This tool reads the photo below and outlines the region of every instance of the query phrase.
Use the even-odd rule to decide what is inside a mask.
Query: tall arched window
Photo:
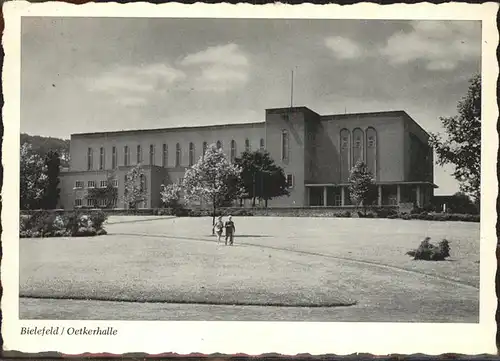
[[[93,166],[93,150],[92,148],[88,148],[87,157],[87,170],[92,170]]]
[[[178,167],[181,165],[181,148],[180,143],[177,143],[176,146],[176,151],[175,166]]]
[[[155,163],[155,145],[153,144],[150,145],[149,156],[149,163],[150,165],[154,165]]]
[[[189,145],[189,166],[192,166],[194,164],[195,160],[195,147],[193,142],[192,141]]]
[[[202,145],[202,154],[203,158],[207,149],[207,143],[205,140]]]
[[[99,165],[99,169],[102,170],[105,168],[105,149],[104,147],[100,147],[100,152]]]
[[[368,170],[376,177],[377,171],[377,134],[376,130],[372,127],[368,127],[366,131],[366,162]]]
[[[162,148],[163,153],[162,160],[162,165],[163,167],[167,167],[168,165],[168,146],[165,142],[163,145],[163,150]]]
[[[282,150],[281,154],[282,158],[282,161],[287,162],[289,161],[289,135],[287,130],[282,130],[282,142],[281,146]]]
[[[236,157],[236,142],[235,140],[231,140],[231,149],[230,156],[231,162],[235,162],[234,161]]]
[[[142,150],[141,145],[137,145],[137,164],[141,163],[142,161]]]
[[[347,182],[349,177],[350,169],[350,133],[348,129],[342,129],[340,132],[340,170],[341,182]]]
[[[124,147],[124,166],[129,166],[130,162],[130,149],[126,144]]]
[[[246,139],[245,140],[245,150],[246,152],[250,152],[251,150],[250,142],[248,138]]]
[[[221,149],[222,147],[222,143],[219,139],[219,141],[217,141],[216,145],[217,149]]]
[[[265,142],[263,138],[261,138],[260,141],[260,149],[262,152],[265,148]]]
[[[112,169],[114,169],[116,168],[118,164],[117,155],[117,150],[116,146],[113,146],[112,149]]]
[[[143,192],[147,190],[146,176],[143,174],[141,174],[140,177],[140,191]]]
[[[363,130],[359,129],[361,128],[357,128],[353,130],[352,148],[353,148],[352,152],[353,156],[353,166],[355,165],[358,160],[364,161],[364,135]]]

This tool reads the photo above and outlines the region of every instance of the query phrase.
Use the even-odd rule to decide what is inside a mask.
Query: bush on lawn
[[[398,213],[396,210],[392,209],[382,208],[380,208],[375,210],[375,214],[377,218],[398,218]]]
[[[46,211],[35,212],[29,215],[25,214],[20,214],[20,238],[48,237],[92,236],[106,234],[103,225],[107,218],[107,214],[100,210],[90,211],[84,211],[76,210],[70,213],[61,213]]]
[[[350,218],[351,216],[351,212],[347,211],[339,211],[341,212],[334,213],[335,218],[336,217],[343,218]]]
[[[449,243],[445,238],[436,246],[430,243],[430,237],[426,237],[421,243],[419,247],[415,250],[407,251],[407,255],[414,257],[414,260],[443,261],[450,256],[450,248]]]

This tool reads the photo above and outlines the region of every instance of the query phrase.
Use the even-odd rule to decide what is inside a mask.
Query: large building
[[[214,143],[220,146],[231,160],[238,156],[243,150],[266,149],[277,164],[285,170],[290,189],[290,196],[276,198],[269,202],[269,207],[345,206],[350,204],[347,188],[349,171],[358,159],[363,159],[374,176],[378,189],[378,205],[414,204],[420,206],[429,203],[433,195],[433,152],[428,143],[429,136],[405,111],[394,111],[350,114],[320,115],[305,107],[266,109],[265,121],[253,123],[121,131],[75,134],[71,135],[69,170],[61,174],[61,207],[65,209],[82,206],[95,206],[93,200],[85,198],[86,188],[105,186],[109,175],[113,175],[119,196],[117,207],[126,207],[122,200],[125,176],[129,169],[141,162],[145,171],[144,185],[149,195],[141,206],[147,208],[161,207],[160,190],[161,185],[181,181],[186,169],[198,160],[207,146]]]

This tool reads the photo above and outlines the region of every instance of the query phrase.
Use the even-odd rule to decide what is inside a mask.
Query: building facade
[[[148,196],[141,206],[147,208],[161,207],[160,188],[162,184],[181,182],[185,171],[198,160],[208,145],[213,144],[220,146],[231,161],[245,150],[267,150],[278,165],[284,169],[290,189],[290,195],[269,201],[269,207],[342,206],[351,205],[347,188],[350,169],[359,159],[363,160],[374,175],[377,184],[379,205],[393,205],[410,204],[422,206],[430,202],[435,186],[433,182],[433,152],[428,143],[429,135],[404,111],[332,115],[320,115],[305,107],[266,109],[265,121],[253,123],[92,133],[72,134],[70,145],[70,167],[68,171],[61,173],[61,187],[60,206],[65,209],[83,206],[99,206],[85,196],[88,188],[105,186],[110,176],[118,190],[118,208],[126,207],[122,200],[126,173],[139,162],[144,168],[143,184]]]

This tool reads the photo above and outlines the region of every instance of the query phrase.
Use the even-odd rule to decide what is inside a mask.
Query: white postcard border
[[[76,5],[61,3],[30,4],[22,1],[4,3],[5,31],[3,41],[5,52],[3,87],[5,103],[3,111],[4,126],[3,155],[4,175],[2,220],[3,234],[2,284],[4,292],[2,301],[4,349],[29,353],[55,351],[66,354],[97,353],[104,352],[118,354],[133,352],[159,353],[170,352],[181,354],[197,353],[250,354],[276,353],[294,355],[299,353],[344,355],[359,352],[381,355],[392,353],[404,354],[423,353],[433,355],[452,352],[463,354],[496,353],[495,340],[496,325],[495,321],[496,301],[494,283],[496,267],[495,248],[496,201],[497,193],[496,163],[498,144],[496,125],[498,114],[496,99],[496,82],[498,75],[496,52],[498,37],[495,18],[498,5],[494,3],[476,4],[451,3],[436,5],[425,3],[410,5],[401,4],[382,6],[375,4],[363,3],[350,6],[328,5],[287,5],[171,4],[155,5],[146,3],[118,4],[113,3]],[[18,239],[19,187],[20,57],[21,16],[181,17],[266,18],[398,19],[483,20],[482,89],[483,93],[481,239],[480,324],[359,323],[258,322],[63,321],[35,321],[19,320],[19,244]],[[72,327],[112,326],[117,329],[118,336],[20,336],[20,328],[26,325]]]

